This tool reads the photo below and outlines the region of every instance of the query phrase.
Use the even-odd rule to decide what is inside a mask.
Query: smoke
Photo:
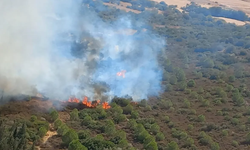
[[[161,70],[157,61],[157,56],[165,44],[163,40],[148,31],[139,31],[133,35],[121,34],[117,33],[118,31],[133,28],[131,18],[127,16],[120,16],[118,20],[113,23],[107,23],[102,20],[96,12],[86,6],[82,5],[80,1],[60,0],[62,1],[48,0],[39,1],[29,0],[22,1],[14,0],[2,0],[0,3],[0,18],[1,22],[0,27],[0,87],[7,95],[22,94],[33,95],[39,92],[44,94],[51,99],[57,99],[64,100],[73,94],[77,97],[87,96],[93,99],[100,98],[108,100],[114,96],[124,96],[129,95],[135,100],[144,99],[151,95],[157,95],[161,89]],[[116,75],[116,73],[126,69],[125,78]]]

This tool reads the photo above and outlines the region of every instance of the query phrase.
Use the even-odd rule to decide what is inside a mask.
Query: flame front
[[[102,105],[102,106],[104,109],[108,109],[112,107],[110,106],[108,106],[110,105],[106,102],[105,101]]]
[[[90,108],[94,108],[100,104],[101,102],[100,100],[94,101],[93,102],[89,101],[88,102],[88,97],[85,96],[82,101],[83,102],[80,102],[80,100],[74,97],[75,98],[71,97],[69,98],[68,102],[72,103],[82,103],[84,105]],[[105,103],[102,103],[102,108],[107,109],[111,108],[107,102],[103,102]]]

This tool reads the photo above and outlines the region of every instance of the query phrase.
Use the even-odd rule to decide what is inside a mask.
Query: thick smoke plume
[[[108,100],[114,96],[124,96],[129,95],[135,100],[143,99],[151,95],[157,95],[161,88],[161,71],[156,58],[165,42],[148,31],[139,31],[133,35],[123,34],[118,34],[119,31],[132,28],[132,24],[129,17],[125,16],[121,16],[115,23],[105,23],[94,11],[83,5],[79,1],[61,0],[62,1],[48,0],[39,1],[29,0],[22,1],[16,0],[0,0],[0,89],[4,91],[4,94],[10,95],[21,94],[34,95],[38,92],[44,94],[51,99],[55,99],[64,100],[73,95],[79,98],[83,96],[87,96],[93,99],[99,98]],[[125,78],[116,75],[116,73],[126,69]]]

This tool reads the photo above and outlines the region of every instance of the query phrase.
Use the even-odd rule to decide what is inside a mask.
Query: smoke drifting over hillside
[[[161,88],[161,71],[157,61],[157,56],[164,44],[163,40],[147,32],[137,33],[134,35],[123,35],[115,33],[121,29],[128,29],[132,26],[129,18],[124,16],[112,24],[107,24],[94,12],[81,5],[80,1],[67,1],[69,0],[55,1],[45,0],[41,1],[27,0],[23,1],[13,0],[2,0],[0,3],[0,18],[1,22],[0,27],[0,88],[7,94],[26,94],[33,95],[37,92],[43,93],[51,99],[59,99],[64,100],[73,94],[77,97],[87,96],[91,98],[111,98],[115,95],[120,96],[130,95],[134,100],[145,99],[149,95],[157,95]],[[126,69],[125,78],[116,75],[116,73]],[[82,46],[83,43],[87,43],[86,47]]]

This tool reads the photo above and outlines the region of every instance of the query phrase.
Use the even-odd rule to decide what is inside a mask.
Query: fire
[[[84,105],[90,108],[94,108],[102,102],[99,100],[91,102],[92,101],[88,101],[88,97],[85,96],[82,101],[83,102],[80,102],[80,100],[76,98],[70,97],[68,101],[68,102],[72,103],[82,103]],[[103,102],[105,103],[102,103],[102,107],[105,109],[107,109],[111,108],[107,102]]]
[[[125,77],[126,70],[122,70],[121,72],[117,72],[117,76],[122,76],[124,79]]]
[[[104,109],[108,109],[112,107],[110,106],[108,106],[110,105],[106,102],[105,101],[102,105],[102,106]]]
[[[88,98],[85,96],[82,102],[84,105],[87,105],[88,101]]]

